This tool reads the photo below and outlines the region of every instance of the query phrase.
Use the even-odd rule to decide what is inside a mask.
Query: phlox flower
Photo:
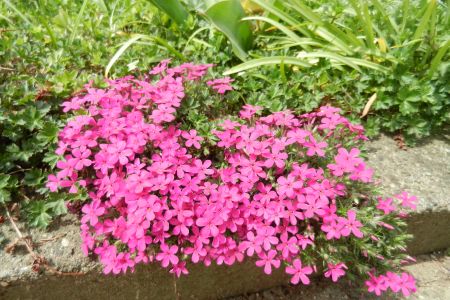
[[[82,223],[86,223],[89,222],[91,226],[95,226],[96,225],[98,221],[98,217],[103,215],[105,212],[105,208],[101,203],[101,202],[97,200],[84,205],[81,211],[85,214],[84,215],[81,220]]]
[[[417,199],[415,196],[411,196],[406,192],[402,192],[402,193],[395,196],[395,198],[399,199],[401,202],[402,207],[409,208],[413,210],[416,210],[417,208],[416,203],[417,205]]]
[[[324,274],[328,279],[330,276],[333,282],[337,282],[339,278],[345,275],[345,269],[348,269],[346,265],[343,263],[334,264],[328,263],[328,266]]]
[[[384,212],[385,216],[386,215],[396,210],[396,208],[393,204],[392,206],[392,199],[390,198],[382,199],[381,197],[379,198],[378,199],[378,203],[376,207],[378,209]]]
[[[249,104],[245,104],[247,105],[244,105],[242,110],[239,112],[241,118],[245,119],[249,119],[259,111],[261,111],[263,108],[260,106],[254,106]]]
[[[170,246],[166,244],[162,244],[161,247],[161,252],[156,255],[156,259],[157,261],[161,261],[161,265],[166,268],[169,264],[170,263],[173,265],[177,265],[179,261],[179,259],[176,255],[178,251],[178,247],[175,245]]]
[[[186,267],[186,262],[179,262],[178,264],[174,265],[173,266],[171,270],[168,272],[175,274],[178,278],[183,274],[187,275],[189,273]]]
[[[357,220],[356,217],[356,212],[353,210],[349,210],[347,213],[348,218],[347,219],[343,218],[340,219],[342,223],[343,227],[342,226],[341,232],[342,236],[348,236],[352,233],[354,235],[358,238],[362,238],[363,237],[363,233],[358,229],[362,227],[362,223]]]
[[[308,266],[302,267],[302,263],[300,259],[296,259],[292,262],[292,266],[287,266],[286,269],[286,273],[292,275],[291,282],[293,284],[297,284],[301,281],[303,284],[307,285],[310,283],[310,279],[306,276],[312,274],[313,270],[312,266]]]
[[[382,292],[386,291],[388,287],[386,280],[386,277],[382,275],[378,276],[378,277],[372,274],[369,274],[370,279],[365,282],[366,286],[368,287],[368,291],[372,293],[375,293],[375,295],[380,296]]]
[[[234,80],[229,77],[225,77],[223,78],[207,81],[207,85],[209,85],[210,86],[220,94],[224,94],[226,91],[230,91],[233,90],[232,86],[230,85]]]
[[[185,144],[186,144],[187,147],[192,147],[193,145],[196,149],[200,149],[200,142],[204,139],[202,138],[203,137],[197,136],[197,131],[195,130],[191,130],[188,132],[183,132],[182,135],[186,140]]]
[[[274,250],[270,250],[269,252],[263,252],[259,253],[259,258],[261,259],[256,261],[256,265],[259,267],[264,267],[264,272],[269,275],[272,271],[272,266],[276,268],[280,268],[280,260],[276,258],[278,253]]]

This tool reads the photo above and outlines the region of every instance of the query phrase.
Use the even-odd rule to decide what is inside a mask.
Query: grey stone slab
[[[381,183],[383,195],[390,196],[397,194],[404,190],[418,197],[419,201],[417,212],[412,214],[408,220],[408,231],[416,236],[408,248],[410,253],[415,255],[434,251],[450,247],[450,139],[448,135],[444,135],[427,140],[413,148],[409,148],[405,151],[398,148],[394,140],[384,135],[371,142],[368,147],[368,159],[370,166],[374,168]]]

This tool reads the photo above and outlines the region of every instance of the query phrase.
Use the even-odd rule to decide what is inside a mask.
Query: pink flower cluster
[[[315,265],[306,265],[302,253],[314,249],[317,237],[327,240],[362,239],[366,236],[363,221],[358,219],[358,206],[354,203],[345,201],[349,184],[358,182],[365,183],[372,181],[372,172],[360,157],[358,148],[346,149],[341,142],[342,136],[349,136],[351,141],[365,140],[362,127],[352,124],[334,108],[325,105],[316,112],[297,116],[287,110],[260,117],[261,107],[246,105],[240,113],[240,118],[224,120],[213,133],[218,140],[214,146],[218,155],[214,161],[205,158],[199,150],[206,141],[193,129],[187,131],[181,130],[177,123],[177,111],[185,95],[184,83],[194,81],[199,82],[211,65],[185,64],[171,69],[166,60],[150,72],[150,78],[138,79],[130,76],[110,81],[108,89],[96,89],[87,85],[87,92],[63,104],[65,112],[76,109],[77,113],[60,133],[57,153],[64,157],[57,165],[60,170],[49,177],[48,188],[54,192],[61,186],[75,194],[81,186],[88,190],[91,201],[82,207],[81,231],[84,254],[96,253],[104,266],[104,272],[117,274],[134,268],[136,264],[156,261],[176,275],[187,274],[187,262],[209,264],[213,263],[231,265],[251,256],[256,257],[256,264],[269,274],[283,263],[294,284],[308,284],[310,275],[316,271]],[[329,261],[323,275],[336,281],[345,274],[352,262],[335,262]],[[226,92],[230,79],[207,82],[220,93]],[[379,206],[384,211],[391,211],[390,205]]]
[[[368,286],[368,291],[374,293],[379,296],[385,291],[389,289],[396,293],[401,292],[405,297],[409,296],[417,290],[414,277],[409,274],[404,272],[400,274],[396,274],[392,272],[388,272],[384,275],[376,276],[372,274],[369,274],[370,278],[366,283],[367,288]]]

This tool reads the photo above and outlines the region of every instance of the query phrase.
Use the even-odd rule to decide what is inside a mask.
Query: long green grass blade
[[[73,25],[74,27],[72,30],[72,32],[69,38],[69,45],[71,45],[77,33],[81,19],[85,9],[88,2],[88,0],[84,0],[78,14],[77,15],[76,19]]]
[[[351,54],[355,51],[351,48],[353,48],[361,45],[359,41],[355,38],[350,38],[352,35],[348,33],[345,33],[335,26],[329,23],[324,22],[320,16],[307,6],[297,0],[291,0],[292,5],[288,5],[313,24],[311,30],[315,32],[315,33],[347,54]]]
[[[301,20],[296,19],[287,13],[286,13],[268,1],[254,0],[251,1],[255,3],[261,7],[266,11],[272,14],[277,17],[282,21],[291,26],[294,27],[300,32],[307,37],[312,37],[313,35],[308,29],[304,28],[298,25],[302,23]],[[283,5],[283,2],[280,2],[281,5]]]
[[[403,0],[402,3],[402,17],[401,30],[399,31],[403,32],[405,29],[406,24],[408,19],[410,6],[410,1],[408,0]]]
[[[375,50],[375,37],[373,31],[373,26],[372,22],[367,3],[365,0],[361,1],[360,2],[362,6],[362,7],[364,19],[363,20],[364,30],[366,33],[368,47],[373,50],[374,48]]]
[[[112,67],[127,49],[133,44],[139,40],[147,37],[146,35],[138,34],[132,37],[123,44],[114,55],[108,63],[105,69],[104,77],[108,78],[109,71],[110,71]]]
[[[306,53],[301,53],[296,57],[305,58],[326,58],[344,65],[346,65],[356,70],[361,71],[359,67],[360,66],[368,68],[382,72],[386,72],[388,69],[382,65],[363,59],[351,57],[346,57],[332,52],[322,51],[316,51],[318,52]]]
[[[122,45],[117,51],[108,63],[105,69],[105,73],[104,74],[106,78],[107,78],[110,71],[113,66],[128,48],[132,45],[136,43],[141,40],[147,40],[149,45],[160,45],[170,52],[170,53],[184,61],[187,59],[182,54],[169,44],[169,42],[157,36],[152,36],[140,34],[135,34],[129,39],[124,43]]]
[[[430,68],[429,68],[427,76],[430,78],[432,78],[432,77],[439,67],[443,59],[450,47],[450,40],[447,40],[447,41],[444,45],[440,47],[437,53],[430,63]]]
[[[427,26],[430,21],[433,11],[436,10],[436,0],[430,0],[430,2],[429,2],[426,10],[422,17],[420,22],[413,36],[413,40],[417,39],[422,38],[423,34],[427,31]]]
[[[383,18],[384,19],[386,24],[389,26],[390,30],[390,35],[398,34],[399,29],[397,24],[391,14],[388,12],[386,10],[380,2],[379,0],[371,0],[371,1],[373,5]]]
[[[150,0],[150,2],[163,11],[172,19],[178,24],[180,25],[184,23],[187,19],[189,15],[189,14],[182,4],[179,0]]]
[[[212,28],[209,26],[205,26],[203,27],[202,27],[198,29],[193,33],[191,35],[188,39],[186,43],[185,44],[183,52],[183,54],[186,50],[191,41],[195,38],[196,35],[203,31]]]
[[[290,38],[292,42],[300,45],[301,46],[304,39],[299,36],[294,32],[282,24],[272,19],[266,17],[258,16],[254,16],[250,17],[247,17],[242,20],[253,20],[266,22],[275,27],[285,34],[286,36]]]
[[[278,65],[282,63],[286,65],[295,65],[306,68],[311,67],[311,64],[301,59],[293,57],[279,56],[274,56],[272,57],[260,58],[247,61],[232,68],[223,73],[224,75],[228,75],[241,72],[258,67],[268,65]]]
[[[253,37],[251,28],[249,22],[241,20],[246,16],[239,0],[224,0],[213,4],[205,11],[205,15],[221,32],[225,34],[230,41],[236,54],[241,60],[245,60],[247,56],[247,51],[251,49],[253,41]]]
[[[32,24],[30,20],[19,10],[8,0],[4,0],[4,3],[18,15],[27,25],[31,25]]]

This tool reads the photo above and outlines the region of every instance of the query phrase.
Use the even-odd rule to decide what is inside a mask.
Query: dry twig
[[[32,270],[36,272],[44,271],[51,274],[69,276],[79,276],[85,274],[81,272],[62,272],[58,270],[52,266],[50,266],[48,262],[44,256],[40,255],[34,251],[32,239],[28,236],[24,236],[16,224],[6,204],[2,203],[6,212],[6,215],[18,237],[9,247],[11,252],[15,250],[14,249],[18,243],[23,242],[29,254],[32,256],[33,260]]]

